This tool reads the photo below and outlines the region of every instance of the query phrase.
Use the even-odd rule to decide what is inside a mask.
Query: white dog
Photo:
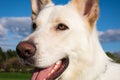
[[[20,57],[22,62],[25,64],[33,66],[36,68],[31,79],[32,80],[120,80],[120,65],[115,63],[109,58],[107,57],[100,44],[98,38],[98,36],[96,28],[96,22],[98,18],[99,14],[99,9],[98,0],[73,0],[68,3],[68,4],[63,6],[59,5],[55,5],[49,0],[31,0],[32,6],[32,11],[33,29],[33,33],[29,36],[23,41],[19,43],[16,49]]]

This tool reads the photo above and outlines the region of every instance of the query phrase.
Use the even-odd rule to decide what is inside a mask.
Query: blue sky
[[[29,35],[30,32],[27,32],[26,30],[30,29],[28,30],[30,31],[31,20],[30,19],[31,13],[31,9],[30,0],[1,0],[0,5],[0,48],[1,46],[4,50],[9,49],[15,49],[15,47],[17,43],[28,35]],[[105,51],[112,51],[112,52],[116,51],[120,51],[120,15],[120,0],[100,0],[100,17],[98,21],[97,26],[99,33],[100,40],[103,47]],[[60,4],[67,3],[68,0],[53,0],[56,4]]]

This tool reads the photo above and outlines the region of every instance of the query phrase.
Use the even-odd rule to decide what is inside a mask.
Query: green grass
[[[30,80],[31,74],[30,73],[26,73],[14,72],[1,72],[0,75],[0,80]]]

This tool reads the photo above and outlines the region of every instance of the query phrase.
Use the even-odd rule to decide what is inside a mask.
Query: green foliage
[[[106,51],[107,56],[114,60],[115,62],[120,63],[120,57],[118,55],[117,57],[115,53],[107,52]]]
[[[6,54],[6,56],[8,59],[14,57],[16,57],[17,56],[16,51],[10,49],[8,50],[7,50],[5,54]]]
[[[26,73],[16,72],[4,72],[0,73],[0,80],[30,80],[31,74],[30,73]]]
[[[109,57],[113,59],[114,60],[117,58],[114,56],[115,55],[110,52],[106,52],[106,53],[108,56]]]
[[[3,51],[1,47],[0,48],[0,65],[1,63],[2,62],[9,59],[17,56],[16,51],[10,49],[6,51]]]
[[[0,72],[28,72],[32,71],[32,68],[28,67],[25,66],[21,64],[17,56],[17,55],[16,51],[10,49],[6,51],[3,51],[1,47],[0,50]]]

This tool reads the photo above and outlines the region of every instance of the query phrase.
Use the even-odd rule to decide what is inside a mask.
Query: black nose
[[[32,43],[25,41],[24,42],[20,42],[17,46],[16,49],[17,53],[19,56],[20,57],[24,59],[34,56],[36,49],[35,45]]]

